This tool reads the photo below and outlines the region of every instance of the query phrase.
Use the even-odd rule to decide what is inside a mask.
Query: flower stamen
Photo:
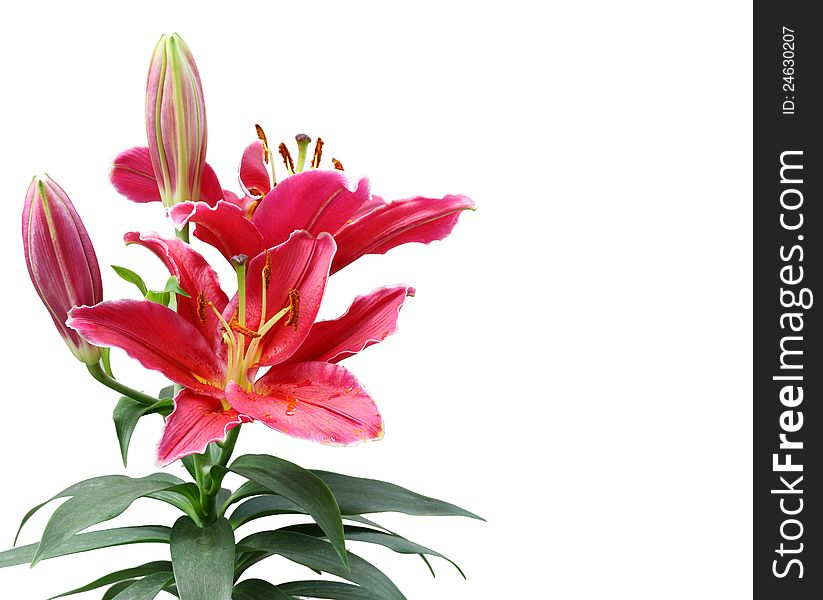
[[[284,323],[285,326],[290,326],[296,331],[298,327],[299,317],[299,307],[300,297],[299,290],[295,289],[289,289],[289,301],[288,312],[286,320]]]
[[[295,174],[295,168],[294,163],[288,148],[284,142],[279,145],[279,151],[285,165],[290,175],[291,174]]]
[[[206,310],[207,302],[204,290],[200,290],[197,295],[196,300],[196,304],[197,314],[200,321],[204,323],[206,322]]]
[[[322,139],[318,137],[315,148],[312,160],[311,166],[316,169],[319,168],[320,163],[322,154],[322,150],[324,143]]]
[[[341,162],[335,158],[332,158],[332,162],[336,170],[345,171]]]

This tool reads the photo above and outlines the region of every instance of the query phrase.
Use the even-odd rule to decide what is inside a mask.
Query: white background
[[[69,192],[96,243],[108,299],[135,295],[106,265],[129,265],[159,287],[166,275],[146,250],[122,246],[121,234],[133,228],[171,232],[159,205],[134,205],[119,197],[106,181],[109,164],[117,151],[144,143],[143,94],[149,56],[161,32],[180,31],[200,64],[208,111],[210,161],[226,187],[235,188],[237,160],[260,122],[275,143],[301,132],[325,138],[327,160],[334,155],[352,175],[369,174],[374,192],[389,198],[464,192],[479,204],[444,243],[409,246],[362,260],[333,278],[322,316],[337,316],[354,296],[384,284],[407,282],[419,290],[402,311],[399,334],[346,362],[378,400],[387,425],[383,442],[339,450],[290,439],[258,425],[244,427],[239,451],[272,453],[304,465],[383,479],[456,503],[486,517],[488,522],[388,515],[383,522],[459,561],[469,581],[435,558],[438,577],[432,580],[421,561],[374,547],[354,548],[387,572],[412,600],[470,598],[745,598],[751,595],[751,6],[744,2],[358,3],[313,1],[309,3],[110,3],[92,11],[75,3],[14,5],[0,23],[2,244],[3,423],[0,546],[8,548],[24,511],[77,480],[108,473],[150,474],[161,421],[148,419],[136,431],[128,471],[121,466],[110,414],[118,396],[91,380],[65,349],[27,280],[18,219],[31,175],[45,170]],[[0,597],[43,599],[110,571],[160,557],[166,548],[147,544],[0,570]],[[171,523],[175,513],[158,502],[140,501],[114,524]],[[154,392],[164,382],[116,352],[113,367],[124,381]],[[274,581],[312,576],[310,571],[274,559],[253,571]],[[44,524],[46,511],[23,532],[22,541],[32,543]]]

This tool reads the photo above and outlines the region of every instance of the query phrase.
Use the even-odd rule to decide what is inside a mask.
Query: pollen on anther
[[[232,330],[245,336],[249,338],[255,338],[262,337],[260,333],[245,326],[241,324],[234,318],[228,323]]]
[[[270,254],[268,250],[266,250],[266,261],[264,266],[262,270],[262,275],[263,279],[264,289],[268,289],[269,285],[270,285],[272,268],[271,263],[271,258]]]
[[[263,145],[264,153],[264,160],[268,165],[269,159],[269,152],[267,140],[264,132],[262,128],[259,124],[255,124],[255,127],[258,138],[260,139]]]
[[[206,312],[207,302],[204,290],[200,290],[197,295],[196,300],[197,314],[200,321],[204,323],[206,322]]]
[[[332,162],[336,170],[345,171],[341,162],[335,158],[332,158]]]
[[[318,137],[315,148],[314,153],[312,160],[312,168],[319,168],[321,160],[322,154],[322,150],[324,143],[322,139]]]
[[[295,174],[295,169],[293,160],[287,147],[285,143],[281,143],[278,148],[281,156],[287,169],[291,174]]]
[[[299,319],[299,307],[300,297],[299,290],[295,289],[289,289],[289,309],[285,323],[285,326],[290,326],[297,331]]]

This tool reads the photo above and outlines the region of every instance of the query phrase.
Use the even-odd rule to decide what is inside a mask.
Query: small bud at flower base
[[[95,252],[85,228],[71,201],[63,190],[46,175],[33,178],[26,195],[22,223],[22,233],[25,259],[31,280],[41,300],[51,315],[55,325],[69,348],[78,359],[90,365],[99,363],[101,349],[87,342],[65,324],[68,311],[75,306],[92,306],[102,301],[102,285],[100,271]]]
[[[163,203],[167,207],[180,202],[200,200],[200,183],[205,161],[207,142],[206,117],[203,90],[198,70],[189,48],[177,33],[162,36],[154,51],[149,70],[146,94],[146,123],[148,142],[153,168]]]

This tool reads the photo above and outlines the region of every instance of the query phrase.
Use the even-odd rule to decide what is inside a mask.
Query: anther
[[[279,151],[282,158],[286,167],[290,174],[294,174],[295,170],[294,163],[289,151],[285,143],[281,143],[279,146]]]
[[[299,290],[295,289],[289,289],[289,304],[288,311],[284,325],[293,327],[296,331],[298,327],[300,297]]]
[[[200,290],[196,298],[197,315],[201,322],[206,323],[206,310],[207,302],[204,290]]]
[[[322,154],[322,150],[324,143],[322,139],[318,137],[315,148],[311,166],[314,168],[319,168],[320,163]]]
[[[245,326],[240,324],[235,318],[233,318],[229,323],[230,328],[234,331],[243,335],[250,338],[256,338],[261,337],[260,333]]]
[[[259,124],[255,124],[255,127],[258,138],[261,140],[263,146],[264,152],[264,159],[266,164],[270,163],[269,162],[269,149],[266,137],[264,132],[262,128]]]
[[[262,275],[263,279],[264,289],[266,289],[269,287],[271,279],[271,272],[272,270],[270,253],[267,249],[266,251],[266,261],[264,266],[262,270]]]
[[[332,158],[332,162],[336,170],[345,171],[341,162],[335,158]]]

